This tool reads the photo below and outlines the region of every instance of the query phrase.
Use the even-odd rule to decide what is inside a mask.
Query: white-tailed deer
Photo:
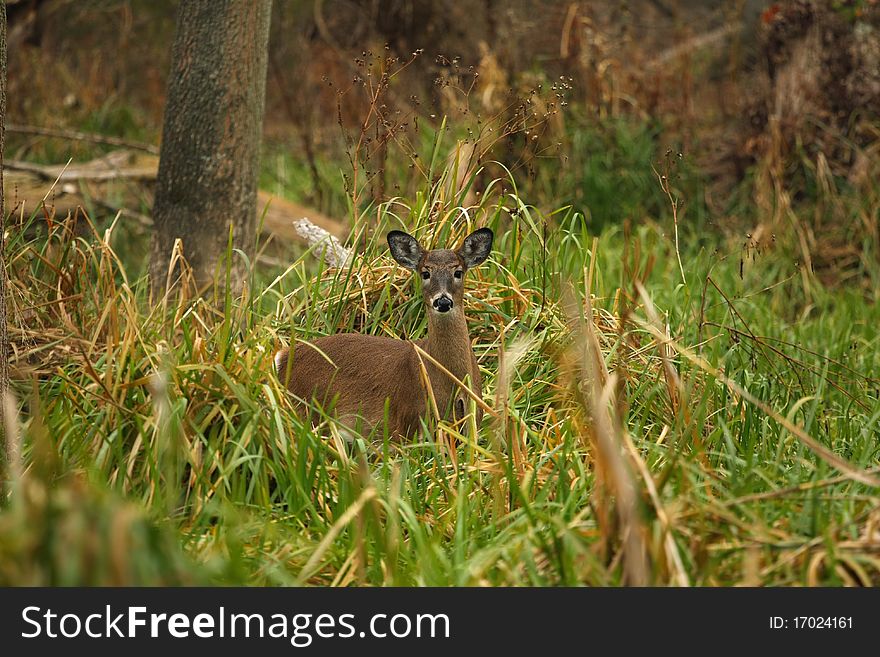
[[[390,231],[387,238],[391,254],[399,264],[417,273],[422,280],[422,294],[428,317],[428,336],[414,342],[384,337],[350,333],[332,335],[297,344],[293,350],[283,349],[275,355],[275,365],[279,378],[300,402],[314,401],[326,408],[343,424],[353,429],[359,427],[365,435],[374,430],[382,436],[386,426],[389,437],[400,439],[413,436],[420,429],[420,419],[429,418],[433,405],[422,372],[426,370],[431,393],[440,415],[447,420],[461,420],[470,404],[467,395],[450,377],[427,358],[420,357],[413,345],[417,345],[459,380],[467,384],[481,400],[481,377],[471,345],[463,306],[464,274],[485,261],[492,249],[493,231],[484,227],[469,235],[458,250],[438,249],[425,251],[414,237],[402,231]],[[477,425],[483,414],[478,406]]]

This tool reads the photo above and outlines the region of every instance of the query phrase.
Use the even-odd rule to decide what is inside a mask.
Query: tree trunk
[[[7,31],[6,8],[5,3],[0,2],[0,435],[5,435],[4,411],[5,397],[8,387],[8,360],[9,348],[8,341],[6,300],[7,292],[5,250],[6,210],[5,205],[5,198],[3,190],[3,162],[5,142],[6,100],[7,44]]]
[[[253,257],[255,238],[255,217],[258,171],[264,106],[271,0],[188,0],[180,3],[170,71],[153,215],[155,224],[151,253],[151,277],[154,293],[163,293],[174,243],[179,238],[200,290],[214,281],[217,271],[224,275],[230,226],[233,231],[233,247]],[[242,257],[233,254],[231,277],[235,289],[239,289],[248,276]]]

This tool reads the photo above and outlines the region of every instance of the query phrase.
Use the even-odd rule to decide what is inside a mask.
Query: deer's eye
[[[427,281],[430,277],[430,272],[427,270],[423,270],[421,274],[423,279]]]
[[[454,277],[457,279],[461,279],[463,275],[463,271],[461,270],[456,270],[454,273]]]

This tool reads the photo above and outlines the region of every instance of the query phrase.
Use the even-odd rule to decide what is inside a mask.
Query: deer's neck
[[[422,341],[422,348],[460,380],[464,378],[470,371],[472,353],[466,321],[463,311],[453,311],[443,315],[428,311],[428,334]],[[444,375],[442,378],[449,379]]]

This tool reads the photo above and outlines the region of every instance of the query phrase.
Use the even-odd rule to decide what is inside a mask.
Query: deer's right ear
[[[387,238],[390,251],[395,260],[401,265],[409,269],[416,270],[423,255],[423,251],[420,245],[416,239],[410,235],[402,231],[395,230],[388,233]]]

